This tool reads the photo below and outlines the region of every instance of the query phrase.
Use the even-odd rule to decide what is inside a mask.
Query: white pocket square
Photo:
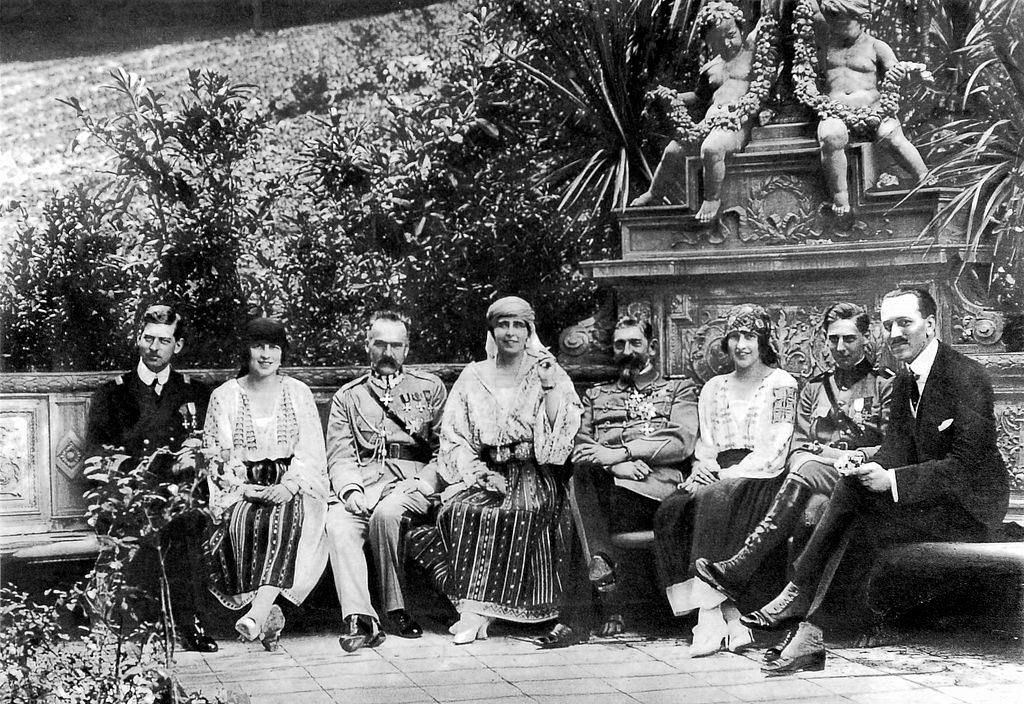
[[[950,427],[953,423],[954,418],[950,418],[941,422],[938,426],[938,431],[941,432],[945,430]]]

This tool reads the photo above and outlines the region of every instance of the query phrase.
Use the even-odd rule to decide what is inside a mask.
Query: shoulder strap
[[[862,428],[840,408],[832,383],[832,376],[827,376],[822,381],[827,397],[838,421],[847,427],[849,431],[856,435],[860,435],[864,432]]]

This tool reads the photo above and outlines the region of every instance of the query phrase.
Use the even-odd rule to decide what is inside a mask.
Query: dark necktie
[[[159,378],[154,378],[149,387],[153,394],[155,395],[158,399],[160,395],[157,389],[159,382]]]
[[[916,410],[916,408],[920,401],[920,391],[918,385],[918,375],[908,369],[906,372],[906,377],[910,386],[909,397],[912,405]]]

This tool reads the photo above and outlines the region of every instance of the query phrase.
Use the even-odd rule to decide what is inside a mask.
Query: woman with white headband
[[[450,630],[457,645],[486,638],[488,625],[496,618],[525,623],[542,622],[556,617],[561,588],[557,572],[568,530],[567,492],[563,470],[580,424],[582,406],[569,377],[537,339],[534,312],[526,300],[506,296],[488,308],[487,360],[468,364],[453,387],[444,412],[440,436],[439,473],[448,482],[464,487],[443,503],[436,525],[412,532],[409,541],[411,555],[432,572],[437,583],[454,604],[461,618]]]

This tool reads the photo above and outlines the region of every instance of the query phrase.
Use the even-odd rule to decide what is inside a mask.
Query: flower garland
[[[743,122],[761,108],[777,78],[780,65],[779,54],[779,23],[774,15],[762,17],[757,35],[755,51],[752,63],[752,77],[747,90],[739,100],[717,106],[714,114],[698,123],[694,122],[681,98],[682,92],[658,85],[647,93],[649,99],[667,104],[667,116],[674,126],[672,138],[683,144],[700,142],[714,129],[738,131],[742,128]]]
[[[820,120],[832,118],[841,120],[851,132],[873,134],[884,119],[896,117],[899,109],[901,82],[912,73],[918,73],[926,81],[930,75],[923,64],[903,61],[899,61],[887,71],[879,87],[880,97],[879,102],[873,106],[852,107],[820,93],[817,83],[818,71],[818,55],[814,37],[814,23],[815,9],[813,0],[800,0],[794,10],[793,28],[795,37],[792,73],[794,86],[794,93],[799,101],[816,112]]]

